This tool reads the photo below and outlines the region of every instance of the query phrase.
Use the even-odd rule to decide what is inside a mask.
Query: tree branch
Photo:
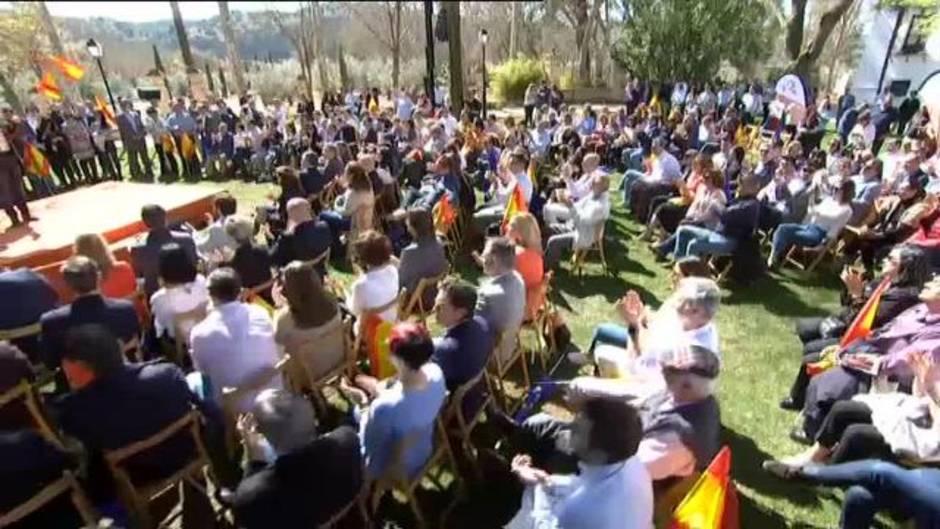
[[[804,60],[815,61],[821,54],[829,37],[841,18],[845,13],[853,4],[856,0],[840,0],[837,4],[824,13],[821,18],[817,29],[812,41],[803,49],[801,56]]]

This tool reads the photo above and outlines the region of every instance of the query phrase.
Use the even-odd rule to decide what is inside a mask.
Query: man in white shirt
[[[211,273],[207,281],[213,308],[204,320],[193,327],[190,336],[190,352],[194,369],[209,379],[213,400],[222,405],[223,387],[253,387],[254,391],[248,391],[234,404],[237,412],[249,412],[258,392],[266,388],[281,389],[282,383],[275,370],[280,354],[275,342],[272,321],[267,312],[259,306],[240,302],[239,297],[242,289],[241,280],[232,268],[220,268]]]
[[[210,262],[217,263],[226,262],[231,259],[237,246],[235,240],[225,232],[224,227],[225,220],[230,216],[235,214],[237,207],[236,199],[230,195],[224,194],[215,199],[213,204],[215,209],[216,217],[207,228],[194,234],[194,239],[197,251],[201,259]]]
[[[581,166],[581,176],[576,179],[572,177],[572,167],[566,163],[562,168],[562,175],[566,188],[556,190],[551,200],[543,208],[543,218],[546,224],[550,225],[564,222],[571,219],[570,204],[579,202],[583,198],[591,193],[594,178],[598,172],[601,158],[595,153],[590,153],[584,156]]]
[[[667,144],[665,138],[657,138],[652,141],[651,148],[651,162],[649,174],[631,170],[625,173],[626,185],[624,192],[624,199],[637,219],[643,222],[647,222],[649,202],[653,196],[667,194],[673,190],[677,181],[682,178],[682,171],[680,163],[666,148]]]
[[[574,469],[564,468],[570,474],[550,474],[534,465],[547,462],[536,462],[528,455],[518,455],[512,460],[511,470],[526,487],[520,511],[506,527],[510,529],[532,529],[544,527],[557,527],[567,529],[649,529],[653,527],[653,490],[649,474],[637,454],[643,427],[636,409],[619,399],[587,398],[578,403],[578,410],[573,422],[565,427],[567,436],[558,439],[576,461],[578,474],[573,474]]]
[[[450,112],[449,108],[443,107],[440,111],[440,115],[439,122],[443,127],[447,139],[453,138],[459,125],[457,120]]]
[[[591,193],[574,203],[569,200],[566,204],[570,218],[566,224],[549,225],[549,229],[554,233],[547,241],[544,259],[546,269],[552,269],[558,264],[563,253],[568,250],[579,250],[588,248],[592,245],[599,230],[610,216],[609,185],[609,177],[602,173],[598,173],[593,176],[591,183]]]
[[[405,92],[400,92],[399,96],[396,99],[396,114],[399,119],[403,121],[411,119],[414,111],[414,104],[409,95]]]
[[[514,152],[509,158],[508,173],[497,176],[493,175],[496,179],[495,183],[494,199],[474,214],[473,223],[480,231],[484,231],[487,227],[503,218],[509,200],[516,186],[520,188],[526,206],[530,204],[534,189],[533,184],[526,170],[527,164],[524,154]]]

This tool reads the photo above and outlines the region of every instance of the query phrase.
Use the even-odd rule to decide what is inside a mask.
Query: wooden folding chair
[[[541,291],[542,305],[537,311],[533,319],[523,322],[520,333],[528,332],[535,336],[535,347],[530,350],[530,360],[534,366],[537,358],[543,373],[547,370],[546,358],[555,352],[556,346],[551,328],[552,318],[555,311],[550,299],[551,285],[554,272],[549,271],[544,274],[542,283],[538,287]],[[543,336],[548,336],[549,344],[544,343]]]
[[[174,328],[175,352],[175,363],[180,366],[184,366],[184,360],[188,353],[189,347],[189,340],[190,334],[195,325],[205,319],[208,313],[208,304],[202,304],[190,311],[175,315],[173,324]]]
[[[40,510],[56,499],[65,494],[69,495],[73,505],[85,526],[96,526],[98,517],[87,496],[79,483],[71,472],[65,471],[62,477],[47,485],[28,500],[0,516],[0,527],[6,527],[21,521],[30,515]]]
[[[812,272],[826,256],[832,253],[838,243],[839,238],[828,239],[818,246],[812,247],[800,247],[795,245],[791,247],[786,256],[785,261],[799,269],[808,272]],[[798,252],[805,261],[801,261],[797,257]]]
[[[329,246],[326,250],[314,258],[303,263],[308,264],[315,268],[321,264],[325,265],[329,263],[330,257],[331,249]]]
[[[510,358],[503,360],[500,353],[504,333],[497,333],[493,354],[491,354],[487,369],[492,379],[490,384],[499,396],[501,407],[508,413],[516,411],[509,406],[510,399],[505,386],[505,377],[514,368],[516,364],[520,364],[523,376],[523,395],[530,389],[531,383],[524,351],[519,345],[518,338],[515,342],[515,346]]]
[[[469,460],[475,473],[480,476],[479,469],[477,465],[475,450],[471,437],[473,431],[485,415],[485,410],[493,396],[490,380],[486,375],[485,367],[476,376],[459,387],[451,394],[445,409],[445,424],[449,428],[448,433],[452,433],[460,439],[463,451],[469,456]],[[478,403],[478,407],[472,416],[467,417],[464,412],[464,402],[468,394],[482,383],[486,385],[486,390]]]
[[[295,365],[293,371],[303,377],[299,382],[299,386],[305,388],[309,391],[315,407],[321,415],[327,411],[328,405],[324,391],[327,387],[337,382],[344,374],[351,380],[356,373],[357,353],[354,344],[352,318],[348,316],[338,324],[342,326],[343,340],[343,346],[345,353],[343,360],[327,373],[317,376],[309,372],[301,358],[292,358],[291,362]],[[330,328],[326,328],[323,333],[333,330]],[[345,397],[342,392],[338,392],[341,396]]]
[[[428,524],[417,498],[415,492],[421,484],[424,478],[428,478],[439,490],[443,491],[444,487],[439,476],[433,474],[434,467],[442,467],[446,460],[450,460],[452,468],[456,470],[454,457],[441,416],[435,419],[434,446],[432,454],[418,472],[412,477],[407,476],[403,463],[403,455],[421,438],[419,433],[409,434],[400,440],[393,449],[391,463],[383,476],[376,480],[372,497],[372,510],[374,514],[379,502],[384,494],[389,491],[398,492],[404,496],[411,510],[420,529],[428,528]],[[454,471],[453,476],[455,480],[459,479],[458,474]]]
[[[181,499],[183,492],[183,485],[187,483],[211,500],[207,490],[200,480],[200,476],[208,479],[209,458],[199,433],[200,416],[194,409],[151,437],[131,444],[120,449],[104,452],[104,458],[114,477],[119,497],[130,513],[136,527],[147,529],[169,527],[183,512],[172,513],[167,520],[155,521],[150,511],[150,505],[157,498],[174,488],[178,488]],[[136,456],[161,445],[167,441],[188,432],[194,444],[196,452],[191,459],[169,477],[145,484],[134,484],[126,465]]]
[[[572,273],[576,273],[579,277],[583,276],[583,271],[586,260],[591,252],[596,251],[599,255],[600,261],[604,268],[605,273],[610,273],[609,265],[606,258],[605,247],[605,229],[606,221],[604,221],[596,231],[591,246],[585,249],[575,250],[572,257]]]
[[[720,284],[724,282],[731,270],[733,265],[733,260],[730,255],[712,255],[707,258],[707,263],[716,283]],[[725,259],[728,261],[722,267],[720,264],[720,260]]]
[[[47,440],[54,445],[61,448],[63,444],[50,423],[41,398],[35,386],[24,379],[16,385],[0,395],[0,408],[13,405],[20,401],[27,411],[33,427]]]
[[[240,414],[239,403],[247,395],[258,392],[266,387],[277,377],[284,377],[285,386],[292,389],[294,385],[289,376],[288,367],[292,360],[290,354],[285,354],[275,365],[256,373],[238,386],[227,386],[222,388],[222,408],[225,422],[227,445],[231,453],[234,454],[238,435],[236,425]]]
[[[423,323],[433,307],[425,307],[424,298],[426,291],[430,288],[436,288],[446,276],[446,272],[437,276],[421,278],[410,296],[406,295],[399,307],[399,320],[405,320],[414,316]]]
[[[41,334],[41,324],[37,322],[29,325],[16,328],[0,330],[0,341],[11,341]]]
[[[360,517],[365,527],[369,527],[371,520],[368,507],[369,486],[367,481],[363,478],[363,485],[356,497],[327,521],[318,525],[318,529],[333,529],[350,514],[354,507],[358,507]],[[365,476],[364,469],[361,475]]]

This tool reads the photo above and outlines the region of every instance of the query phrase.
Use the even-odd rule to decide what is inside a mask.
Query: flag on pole
[[[112,111],[101,97],[95,94],[95,98],[97,109],[101,112],[105,119],[111,127],[117,127],[117,125],[114,113]]]
[[[526,202],[522,194],[521,188],[517,183],[514,187],[507,203],[501,227],[503,234],[507,231],[509,222],[517,215],[528,211]]]
[[[891,280],[889,277],[885,277],[874,291],[845,332],[840,341],[840,347],[844,348],[858,340],[866,339],[870,335],[873,324],[880,302],[881,297],[890,285]]]
[[[450,200],[449,195],[445,193],[433,209],[433,222],[436,231],[440,233],[446,233],[456,218],[456,213]]]
[[[48,160],[37,146],[31,142],[27,142],[23,160],[25,168],[28,173],[48,178],[51,174],[51,167]]]
[[[61,89],[58,86],[53,75],[49,72],[45,72],[39,83],[37,83],[36,88],[37,92],[54,101],[59,101],[63,98]]]
[[[81,80],[85,73],[84,68],[77,64],[61,56],[50,56],[49,59],[59,70],[65,77],[74,82],[77,82]]]
[[[724,446],[675,510],[668,529],[739,529],[738,501],[735,487],[730,478],[731,453],[729,447]]]

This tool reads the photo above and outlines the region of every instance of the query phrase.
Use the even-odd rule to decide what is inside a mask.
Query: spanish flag
[[[97,108],[102,114],[104,118],[111,127],[117,127],[117,125],[114,113],[112,111],[100,96],[95,95],[95,99]]]
[[[724,446],[674,512],[668,529],[739,529],[738,501],[735,487],[730,478],[731,453],[729,447]]]
[[[503,234],[507,231],[509,222],[517,215],[528,211],[526,202],[522,194],[522,190],[517,183],[514,187],[507,203],[501,227]]]
[[[533,185],[533,192],[538,192],[537,167],[537,163],[534,157],[531,158],[527,168],[527,174],[529,178]]]
[[[840,341],[840,347],[844,348],[858,340],[865,340],[871,333],[872,326],[879,306],[881,297],[890,285],[891,281],[891,277],[885,277],[878,286],[866,302],[844,334]]]
[[[376,314],[367,314],[362,329],[363,337],[372,376],[382,380],[395,374],[395,369],[390,360],[390,337],[393,324],[384,320]]]
[[[54,101],[59,101],[63,98],[61,90],[58,86],[53,76],[50,72],[46,72],[36,86],[37,92]]]
[[[49,59],[60,71],[65,77],[74,82],[80,81],[85,74],[85,70],[79,65],[61,56],[50,56]]]
[[[189,133],[183,133],[180,143],[181,156],[185,159],[188,160],[195,158],[195,151],[196,147],[192,137]]]
[[[170,133],[164,133],[161,139],[161,143],[165,154],[170,155],[174,154],[176,149],[175,144],[172,137]]]
[[[433,219],[435,230],[440,233],[446,233],[456,218],[456,213],[450,201],[449,195],[445,193],[433,209]]]
[[[23,160],[25,168],[28,173],[48,178],[51,174],[51,167],[49,162],[40,149],[34,143],[27,143]]]

